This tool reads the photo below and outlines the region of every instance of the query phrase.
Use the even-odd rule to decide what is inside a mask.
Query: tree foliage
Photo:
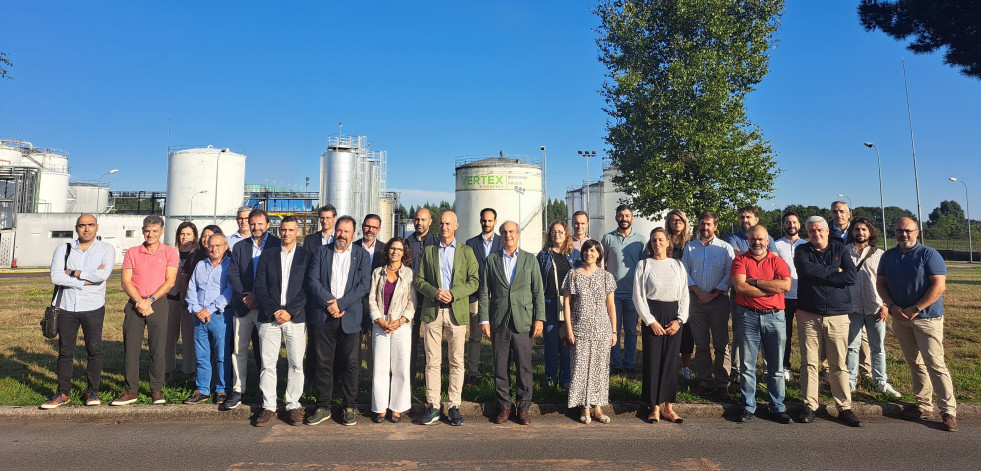
[[[545,227],[555,221],[562,221],[568,223],[567,207],[564,200],[554,199],[548,199],[546,202],[546,209],[543,213],[544,223],[544,227]]]
[[[602,22],[598,30],[599,59],[609,70],[602,91],[607,104],[604,110],[609,114],[607,143],[612,162],[622,173],[613,180],[620,190],[632,197],[630,202],[641,214],[650,215],[676,208],[695,215],[704,210],[714,210],[727,222],[734,219],[736,209],[770,195],[777,172],[774,152],[757,127],[746,116],[744,100],[768,72],[768,52],[783,9],[783,0],[704,0],[696,2],[677,0],[605,0],[594,10]]]
[[[8,69],[12,66],[12,62],[7,58],[7,54],[3,52],[0,52],[0,78],[8,78],[12,79],[12,77],[8,77]]]
[[[858,8],[860,22],[867,31],[880,30],[895,39],[900,40],[912,38],[906,48],[917,54],[929,53],[944,49],[944,63],[952,67],[959,68],[964,75],[981,79],[981,3],[976,0],[899,0],[895,1],[863,0]]]

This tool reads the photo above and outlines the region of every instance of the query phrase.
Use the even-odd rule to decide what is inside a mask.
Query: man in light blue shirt
[[[98,223],[93,215],[87,214],[78,218],[75,227],[78,237],[74,242],[58,245],[53,254],[50,272],[51,282],[56,285],[54,304],[61,309],[57,324],[59,349],[57,365],[58,389],[52,399],[42,404],[41,409],[53,409],[70,401],[71,383],[74,356],[79,326],[82,330],[87,354],[87,370],[88,386],[84,396],[85,405],[92,406],[102,404],[98,396],[103,361],[102,342],[102,332],[105,310],[106,281],[111,274],[115,260],[115,251],[112,246],[96,238]]]
[[[616,208],[617,229],[604,235],[601,240],[606,270],[613,274],[617,284],[614,298],[617,321],[615,329],[618,334],[616,345],[611,348],[611,374],[633,371],[635,365],[637,345],[637,324],[639,319],[632,300],[634,273],[639,260],[644,257],[645,236],[632,230],[633,213],[631,209],[625,205],[621,205]],[[621,338],[623,343],[623,354],[621,359],[621,342]],[[622,329],[623,335],[618,335]]]
[[[216,402],[222,404],[227,397],[231,375],[231,367],[232,343],[229,337],[233,320],[233,313],[225,311],[232,298],[232,288],[228,280],[229,268],[231,257],[227,256],[228,246],[223,234],[212,234],[206,243],[209,259],[200,261],[195,268],[189,283],[187,300],[189,312],[194,316],[194,337],[197,362],[196,389],[184,403],[189,404],[196,404],[209,400],[211,393],[210,388],[212,375],[211,358],[214,353],[217,373],[215,389],[217,394]]]

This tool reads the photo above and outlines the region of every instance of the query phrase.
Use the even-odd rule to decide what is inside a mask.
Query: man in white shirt
[[[252,210],[252,208],[245,206],[238,208],[236,219],[236,222],[238,227],[238,231],[229,236],[227,239],[229,250],[233,250],[235,244],[242,240],[251,238],[251,232],[249,224],[249,216]]]
[[[794,319],[797,308],[797,296],[798,278],[795,265],[793,261],[795,251],[798,246],[808,243],[799,236],[800,224],[799,215],[793,211],[788,211],[783,214],[782,223],[784,236],[774,242],[774,252],[788,264],[791,274],[791,289],[784,294],[785,304],[786,346],[783,357],[785,381],[790,381],[792,377],[790,361],[791,344],[794,330]]]

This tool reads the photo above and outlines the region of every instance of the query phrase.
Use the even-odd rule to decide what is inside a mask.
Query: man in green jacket
[[[439,244],[425,247],[413,284],[421,299],[421,316],[426,362],[425,376],[428,407],[421,420],[422,425],[438,424],[441,389],[442,340],[445,335],[448,344],[449,374],[447,416],[451,425],[457,426],[462,425],[463,419],[459,409],[464,378],[464,349],[469,321],[469,296],[477,290],[479,281],[479,266],[472,248],[455,240],[455,232],[459,226],[456,215],[451,211],[446,211],[441,214],[438,232]]]
[[[521,425],[530,425],[529,410],[532,396],[532,369],[531,362],[533,338],[541,335],[545,319],[543,283],[535,255],[518,248],[520,229],[515,222],[509,221],[500,226],[503,250],[489,255],[480,278],[479,301],[479,311],[482,333],[492,339],[493,368],[500,411],[495,423],[502,424],[508,421],[511,411],[511,400],[509,374],[510,352],[516,365],[517,377],[516,389],[518,420]]]

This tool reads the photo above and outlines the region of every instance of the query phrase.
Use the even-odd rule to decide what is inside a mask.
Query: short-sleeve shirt
[[[132,282],[139,295],[145,298],[150,296],[166,281],[166,272],[168,267],[179,267],[180,259],[178,251],[173,247],[160,243],[157,250],[151,254],[146,249],[145,245],[141,244],[131,248],[125,253],[121,269],[132,269]]]
[[[777,278],[791,278],[790,268],[785,261],[768,249],[764,259],[757,260],[748,252],[738,256],[733,260],[730,272],[732,276],[739,274],[745,275],[747,279],[768,280],[773,280]],[[745,307],[759,309],[785,309],[784,293],[779,293],[764,297],[751,297],[737,292],[736,297],[736,303]]]
[[[647,240],[634,229],[625,237],[621,236],[618,229],[604,235],[600,241],[603,248],[606,265],[605,269],[613,275],[617,282],[616,294],[632,294],[634,273],[638,262],[644,258],[644,247]]]
[[[923,297],[931,285],[929,277],[936,275],[947,275],[946,268],[942,257],[937,250],[918,243],[909,252],[903,253],[897,246],[884,252],[880,260],[877,275],[886,277],[886,284],[893,302],[904,308],[911,306]],[[923,318],[933,318],[942,317],[944,313],[942,305],[942,295],[938,300],[921,311],[918,317]]]

